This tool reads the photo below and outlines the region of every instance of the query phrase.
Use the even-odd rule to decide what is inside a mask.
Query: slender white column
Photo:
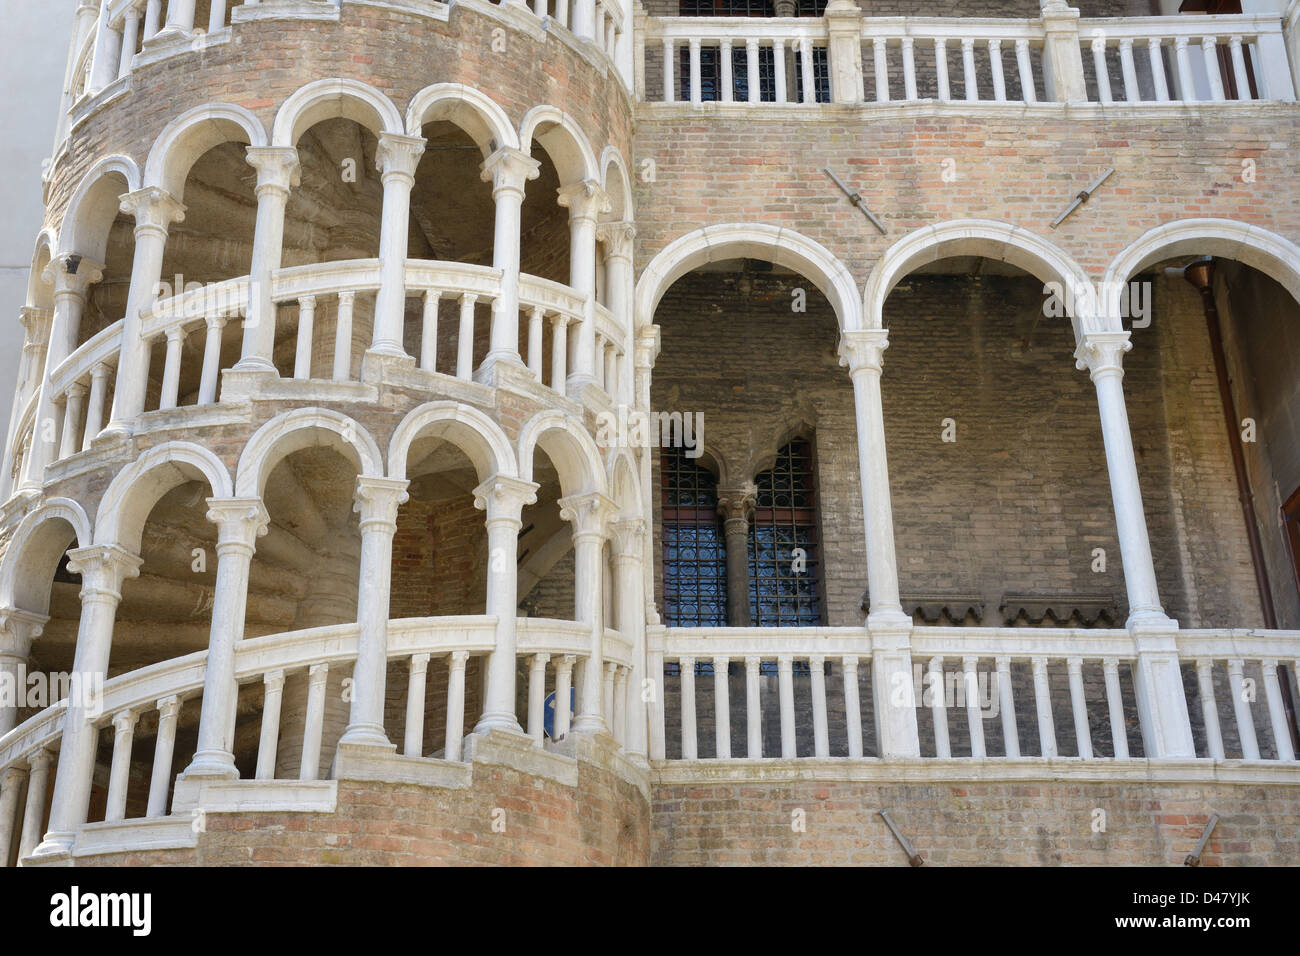
[[[1029,41],[1025,39],[1016,39],[1015,44],[1018,72],[1022,93],[1022,100],[1027,103],[1037,102],[1036,88],[1030,55]]]
[[[262,780],[274,779],[278,751],[279,729],[285,679],[285,674],[282,669],[268,671],[264,676],[264,699],[257,762],[255,770],[255,779]]]
[[[1031,659],[1041,756],[1054,759],[1058,754],[1053,715],[1051,707],[1050,690],[1046,657],[1036,656]]]
[[[402,359],[407,356],[403,343],[403,326],[406,294],[405,285],[405,268],[408,246],[408,227],[410,215],[410,197],[415,181],[415,173],[426,142],[423,138],[380,132],[376,163],[381,175],[383,197],[379,257],[380,261],[381,283],[376,300],[371,352]]]
[[[311,378],[311,368],[316,300],[315,296],[310,295],[299,298],[299,317],[297,333],[294,375],[295,379],[306,380]]]
[[[902,37],[901,43],[904,77],[905,99],[910,102],[918,99],[914,47],[915,39],[911,37]]]
[[[782,757],[788,759],[797,757],[796,734],[793,689],[793,658],[789,655],[782,655],[777,658],[779,710],[780,720]]]
[[[1198,688],[1206,734],[1208,754],[1214,760],[1225,760],[1225,754],[1213,681],[1213,660],[1201,658],[1196,661]]]
[[[787,91],[787,67],[784,40],[776,37],[773,41],[774,84],[775,102],[779,104],[786,103],[789,99]],[[728,52],[731,47],[728,43]]]
[[[607,524],[617,509],[612,501],[597,491],[559,499],[560,518],[572,523],[576,570],[575,605],[577,621],[590,627],[591,643],[585,669],[579,712],[573,726],[574,732],[591,733],[607,732],[606,722],[601,710],[601,675],[603,668],[603,643],[604,633],[602,567],[603,545],[608,531]]]
[[[91,375],[91,385],[87,409],[86,420],[81,447],[83,451],[89,450],[93,441],[102,429],[106,398],[107,382],[109,371],[105,364],[99,363],[93,369]]]
[[[50,770],[54,759],[48,750],[40,749],[28,758],[28,775],[26,801],[22,824],[19,852],[19,860],[34,855],[42,855],[40,851],[45,844],[40,842]],[[54,819],[54,810],[52,806],[51,811],[51,826]],[[57,798],[59,789],[56,785],[55,793]]]
[[[965,101],[972,102],[979,100],[977,75],[974,52],[974,37],[963,37],[961,41],[963,63],[964,95]]]
[[[1240,659],[1230,659],[1228,663],[1229,685],[1231,690],[1235,716],[1244,759],[1251,760],[1261,759],[1253,719],[1250,696],[1244,682],[1244,662]]]
[[[65,854],[71,850],[77,828],[86,822],[98,739],[96,721],[101,709],[102,685],[107,672],[115,616],[124,579],[138,575],[141,559],[113,545],[99,545],[69,551],[68,570],[82,576],[81,609],[72,680],[60,749],[48,832],[35,852],[42,856]]]
[[[240,360],[233,369],[238,372],[276,374],[271,360],[274,346],[276,307],[272,295],[272,275],[281,266],[285,213],[290,190],[300,184],[300,166],[296,149],[291,147],[247,147],[247,161],[257,172],[256,196],[257,206],[253,243],[248,312],[244,324]],[[299,346],[302,340],[300,327]]]
[[[998,657],[995,662],[998,682],[1000,711],[1002,722],[1005,757],[1017,759],[1020,755],[1018,728],[1010,669],[1010,659],[1006,657]]]
[[[168,0],[166,25],[163,32],[179,32],[188,34],[193,30],[195,15],[195,0]]]
[[[720,55],[720,81],[721,85],[720,98],[722,102],[734,102],[734,87],[732,42],[729,38],[725,38],[721,40]],[[777,74],[782,78],[781,83],[784,88],[784,75],[783,70],[778,69]]]
[[[663,78],[664,92],[663,101],[668,103],[675,102],[675,85],[674,74],[675,70],[674,59],[675,55],[674,40],[666,37],[663,41]]]
[[[629,668],[615,665],[613,681],[613,696],[612,709],[614,725],[614,735],[617,742],[626,750],[628,742],[628,721],[627,698],[629,675]]]
[[[890,101],[889,79],[887,57],[887,48],[888,40],[884,37],[875,37],[872,42],[873,48],[873,66],[876,102],[881,103]]]
[[[1082,673],[1082,659],[1078,657],[1071,657],[1066,660],[1072,707],[1072,713],[1078,751],[1077,756],[1091,760],[1093,754]]]
[[[147,0],[143,37],[145,41],[153,38],[159,31],[162,20],[161,16],[163,0]]]
[[[973,758],[985,758],[986,748],[978,688],[978,657],[966,656],[963,660],[963,678],[965,686],[965,704],[970,741]]]
[[[305,718],[304,735],[301,756],[299,779],[307,781],[318,779],[325,706],[325,698],[328,675],[328,664],[323,663],[310,666],[308,674],[308,694]]]
[[[403,752],[407,756],[418,757],[422,756],[427,676],[431,655],[426,653],[412,655],[409,664],[409,670]]]
[[[222,333],[227,320],[225,314],[216,314],[207,318],[203,361],[198,399],[198,405],[206,405],[214,403],[216,399],[221,357]]]
[[[633,328],[633,297],[634,289],[633,250],[636,228],[630,221],[601,223],[597,231],[597,237],[604,245],[606,252],[607,286],[607,308],[620,328]],[[623,383],[619,378],[615,361],[615,370],[607,370],[606,385],[615,401],[631,405],[635,400],[631,382]]]
[[[859,660],[857,656],[847,654],[842,660],[843,678],[847,736],[849,756],[853,758],[861,758],[864,752],[860,697],[858,682]]]
[[[78,382],[71,384],[66,395],[63,426],[59,456],[60,461],[76,452],[79,446],[78,437],[78,427],[81,421],[81,417],[87,388],[83,385]]]
[[[439,310],[441,294],[438,290],[427,290],[424,296],[422,323],[420,368],[426,371],[437,372],[438,326]]]
[[[529,659],[528,718],[527,734],[539,745],[543,742],[545,731],[544,723],[545,713],[545,684],[546,668],[550,654],[533,654]]]
[[[130,72],[132,61],[135,54],[139,38],[139,31],[141,19],[141,10],[137,4],[127,8],[124,15],[122,38],[118,74],[118,78],[126,77]]]
[[[694,760],[698,758],[695,671],[695,658],[688,656],[684,656],[679,659],[680,685],[680,707],[683,760]]]
[[[562,397],[566,395],[567,329],[569,320],[567,316],[558,313],[552,316],[552,350],[551,373],[551,387]]]
[[[1091,43],[1095,75],[1099,93],[1099,99],[1102,104],[1112,104],[1113,98],[1109,78],[1109,69],[1106,56],[1106,40],[1103,34],[1094,38]]]
[[[487,659],[487,689],[482,713],[474,733],[485,733],[494,728],[516,733],[523,733],[516,715],[517,629],[517,545],[523,506],[537,502],[538,484],[497,474],[474,489],[474,507],[485,511],[489,554],[486,590],[486,613],[497,618],[494,650]]]
[[[1189,38],[1180,36],[1175,39],[1175,44],[1178,86],[1178,99],[1187,102],[1192,102],[1196,101],[1195,83],[1191,67],[1189,47]]]
[[[338,305],[332,376],[335,382],[343,382],[352,380],[351,370],[353,327],[353,312],[356,292],[344,291],[338,294]]]
[[[749,655],[745,657],[746,680],[747,755],[748,759],[761,759],[763,755],[762,736],[762,720],[760,694],[761,658],[756,655]]]
[[[829,741],[825,683],[825,659],[814,655],[809,661],[812,694],[814,737],[814,757],[829,757]]]
[[[692,37],[688,39],[688,66],[689,88],[689,101],[696,106],[702,102],[701,85],[701,38]]]
[[[528,359],[527,364],[530,372],[539,383],[543,380],[542,360],[543,352],[543,320],[545,313],[545,309],[539,306],[531,309],[529,318],[528,335]]]
[[[172,774],[176,729],[181,703],[179,696],[170,695],[156,702],[159,716],[150,786],[147,805],[146,817],[153,818],[165,815]]]
[[[1262,670],[1270,719],[1270,723],[1279,760],[1290,761],[1296,759],[1291,740],[1287,717],[1282,703],[1281,690],[1277,671],[1278,661],[1267,659],[1262,662]]]
[[[477,295],[466,293],[459,297],[460,312],[457,345],[456,377],[465,380],[470,380],[473,376],[474,312]]]
[[[1216,37],[1208,36],[1202,38],[1201,43],[1206,72],[1209,84],[1211,100],[1222,102],[1226,99],[1220,71],[1217,50]]]
[[[102,0],[88,87],[89,92],[95,93],[112,83],[117,76],[122,52],[122,33],[112,26],[109,14],[111,0]]]
[[[13,608],[0,610],[0,687],[7,685],[9,692],[0,695],[0,738],[16,727],[18,711],[18,697],[27,686],[26,671],[33,642],[41,633],[49,617]],[[0,866],[4,866],[4,857],[0,854]]]
[[[465,670],[469,655],[469,651],[457,650],[449,654],[449,674],[444,743],[444,760],[459,761],[462,755],[465,699]]]
[[[800,69],[802,89],[801,102],[805,104],[816,104],[816,89],[814,77],[813,60],[815,47],[811,39],[805,37],[799,40],[800,60]]]
[[[1121,67],[1125,88],[1125,100],[1131,103],[1140,101],[1140,92],[1138,88],[1138,84],[1133,52],[1133,40],[1129,38],[1122,38],[1119,44]]]
[[[1154,37],[1148,40],[1148,57],[1155,90],[1156,102],[1166,102],[1170,99],[1162,52],[1162,38]]]
[[[182,776],[237,779],[233,750],[233,723],[230,718],[237,704],[234,664],[236,644],[243,639],[250,568],[258,537],[266,534],[270,519],[259,498],[208,498],[207,518],[217,526],[218,538],[216,549],[218,558],[203,695],[196,753]]]
[[[1237,99],[1247,101],[1252,100],[1249,77],[1243,53],[1243,38],[1239,35],[1230,37],[1230,49],[1237,95]]]
[[[610,209],[609,200],[597,182],[588,180],[567,185],[559,190],[559,205],[569,208],[571,288],[584,299],[583,314],[576,338],[571,344],[570,380],[566,387],[567,395],[579,395],[582,387],[596,381],[595,316],[596,225],[599,214]]]
[[[715,756],[719,759],[730,759],[731,755],[728,673],[729,669],[729,658],[722,655],[715,655],[712,662],[713,666],[715,737]]]
[[[18,828],[17,811],[20,791],[27,783],[27,769],[18,765],[14,765],[5,769],[0,775],[0,868],[8,866],[15,832]]]
[[[1111,726],[1112,740],[1115,759],[1125,760],[1129,758],[1127,730],[1119,679],[1118,660],[1114,658],[1106,658],[1102,661],[1107,695],[1108,711]]]
[[[761,100],[759,57],[759,41],[753,37],[745,40],[746,50],[747,80],[747,101],[752,104],[758,104]]]
[[[927,669],[927,692],[930,696],[930,705],[933,719],[936,753],[937,758],[951,758],[951,751],[946,706],[943,666],[943,657],[935,656],[930,659]]]
[[[114,738],[105,814],[105,821],[119,821],[125,818],[127,791],[135,727],[138,720],[138,714],[128,708],[113,717]]]
[[[149,347],[142,334],[140,315],[152,305],[158,294],[162,262],[170,224],[184,220],[184,207],[164,190],[156,187],[145,187],[122,197],[120,206],[123,212],[133,215],[135,220],[135,246],[131,277],[122,329],[122,343],[118,365],[112,415],[109,430],[120,435],[129,433],[133,423],[143,411],[148,383]]]
[[[166,344],[163,376],[159,409],[174,409],[178,405],[181,355],[184,338],[183,330],[178,326],[174,326],[165,331]]]
[[[614,661],[605,661],[604,665],[602,685],[602,712],[606,717],[607,726],[617,742],[619,735],[614,706],[616,673],[618,666]]]
[[[560,739],[569,733],[571,724],[572,680],[575,655],[565,655],[557,660],[555,668],[556,676],[555,705],[553,719],[553,731],[555,739]]]
[[[620,633],[633,644],[632,666],[625,676],[633,694],[630,704],[624,742],[625,749],[632,755],[644,758],[648,755],[648,720],[647,703],[641,700],[641,689],[647,676],[647,646],[645,626],[643,579],[643,556],[648,535],[646,522],[641,519],[627,519],[611,523],[612,560],[615,588],[615,624]]]
[[[227,0],[211,0],[209,14],[208,34],[216,33],[225,28],[225,23],[227,8]]]
[[[951,99],[949,80],[946,44],[946,38],[935,38],[934,43],[936,66],[936,74],[938,93],[938,97],[942,102]]]

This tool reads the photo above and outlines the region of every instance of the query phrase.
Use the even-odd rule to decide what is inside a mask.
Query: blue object
[[[547,737],[554,739],[555,705],[557,696],[553,692],[546,697],[544,705],[544,730]],[[570,703],[569,710],[571,723],[574,710],[576,696],[575,689],[570,687]]]

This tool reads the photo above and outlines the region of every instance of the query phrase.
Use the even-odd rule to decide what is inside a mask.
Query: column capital
[[[409,484],[408,480],[366,476],[358,476],[353,509],[360,517],[360,524],[363,532],[368,524],[378,523],[395,529],[398,508],[410,498],[407,492]]]
[[[31,754],[28,758],[28,766],[31,772],[45,772],[49,770],[54,760],[54,756],[51,751],[45,748],[40,748]]]
[[[647,325],[637,330],[635,338],[634,350],[635,368],[640,369],[652,369],[661,349],[661,334],[659,325]]]
[[[120,589],[125,580],[136,577],[143,562],[141,558],[115,545],[94,545],[69,551],[68,569],[70,573],[79,574],[83,579],[81,592],[83,599],[97,593],[102,593],[115,599],[120,598]]]
[[[573,537],[593,535],[605,538],[609,521],[619,510],[611,499],[599,492],[589,492],[558,499],[561,519],[573,523]]]
[[[499,192],[513,192],[523,197],[525,182],[539,178],[540,162],[518,149],[502,146],[485,159],[480,167],[480,178],[485,182],[491,182],[494,200]]]
[[[878,373],[882,370],[882,354],[888,347],[888,331],[884,329],[861,329],[841,331],[838,349],[841,366],[848,366],[851,375],[865,368]]]
[[[589,220],[594,222],[601,213],[609,211],[611,206],[608,196],[595,180],[583,180],[561,187],[558,191],[558,205],[570,209],[570,220]]]
[[[378,146],[376,158],[376,167],[380,172],[382,177],[395,176],[403,178],[413,183],[415,172],[426,147],[426,140],[422,137],[414,137],[388,132],[381,132],[378,137]]]
[[[186,207],[172,196],[168,191],[156,186],[148,186],[123,195],[120,200],[120,211],[133,216],[135,220],[135,229],[137,236],[144,230],[152,230],[165,234],[172,223],[183,221],[185,217]]]
[[[76,254],[70,254],[57,257],[48,264],[41,277],[44,281],[54,286],[53,296],[57,299],[66,296],[74,296],[84,298],[90,285],[102,280],[105,265]]]
[[[1111,372],[1122,374],[1122,362],[1123,354],[1131,349],[1130,331],[1113,331],[1111,332],[1085,332],[1075,352],[1076,366],[1079,370],[1087,370],[1095,381],[1099,375]]]
[[[218,551],[225,546],[233,544],[241,545],[252,551],[257,538],[265,535],[269,527],[269,515],[260,498],[245,497],[241,498],[207,498],[208,509],[206,519],[218,526]]]
[[[718,504],[718,511],[727,521],[740,520],[747,520],[755,505],[757,492],[757,487],[753,481],[746,481],[738,485],[719,487],[717,492]]]
[[[475,508],[486,512],[486,519],[489,523],[499,520],[520,520],[522,508],[526,505],[536,503],[539,484],[537,483],[503,475],[497,475],[489,478],[473,489]]]
[[[616,558],[630,558],[640,560],[643,556],[644,541],[648,530],[648,523],[642,518],[631,518],[611,522],[609,526],[611,543]]]
[[[622,259],[631,262],[636,229],[634,223],[626,221],[600,222],[597,227],[597,239],[606,244],[608,257],[612,259]]]
[[[156,706],[159,713],[159,721],[173,719],[178,717],[181,707],[181,701],[178,695],[169,695],[158,700]]]
[[[17,608],[0,608],[0,656],[15,656],[25,660],[29,655],[32,642],[40,636],[49,619],[47,615],[38,614]]]
[[[287,194],[288,190],[297,187],[301,181],[301,167],[297,150],[293,147],[264,146],[260,147],[248,146],[246,150],[247,161],[257,172],[256,190],[260,191],[265,188],[280,190]]]
[[[51,310],[38,308],[33,306],[25,306],[19,309],[19,320],[26,333],[26,343],[38,343],[48,339],[49,326],[52,320],[53,314]]]

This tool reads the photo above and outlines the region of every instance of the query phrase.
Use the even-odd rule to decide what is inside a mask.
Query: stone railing
[[[1282,16],[1275,14],[1079,19],[1077,11],[1064,5],[1046,9],[1040,19],[863,17],[851,6],[832,2],[823,18],[646,18],[635,49],[637,94],[640,101],[699,104],[706,101],[773,105],[827,102],[846,105],[922,102],[1128,104],[1241,100],[1295,102]]]
[[[353,624],[310,629],[242,640],[236,646],[234,675],[239,684],[261,690],[262,700],[255,772],[251,779],[224,783],[223,810],[270,809],[280,804],[302,807],[306,785],[319,779],[329,669],[356,661],[359,629]],[[190,752],[177,751],[180,712],[197,713],[202,705],[207,654],[206,650],[125,673],[91,689],[97,700],[95,726],[113,731],[104,820],[84,824],[77,846],[102,851],[103,833],[133,819],[156,820],[167,817],[173,787],[172,767],[188,765],[194,747],[190,733]],[[466,672],[469,659],[493,653],[497,618],[486,616],[397,619],[389,622],[387,646],[390,664],[406,664],[408,679],[404,725],[387,729],[404,756],[438,764],[461,761],[465,734]],[[0,738],[0,849],[20,839],[20,857],[28,855],[41,838],[49,784],[68,706],[66,698],[40,712]],[[591,652],[590,626],[567,621],[520,618],[517,623],[517,657],[530,676],[524,694],[528,707],[519,720],[540,747],[543,740],[548,661],[552,662],[550,686],[554,692],[553,737],[563,736],[570,726],[570,694],[582,686],[573,680],[574,669],[583,667]],[[627,739],[632,642],[608,629],[603,644],[603,705],[612,734],[620,744]],[[277,773],[283,692],[286,678],[306,674],[308,690],[299,759],[289,773]],[[446,667],[446,704],[443,739],[426,743],[423,738],[429,665]],[[130,774],[136,726],[147,713],[155,742],[149,764],[147,799],[142,801]],[[20,786],[26,789],[26,801],[18,800]],[[19,821],[18,806],[25,803],[27,810]],[[172,818],[184,808],[172,806]],[[182,831],[191,820],[184,814]]]
[[[648,644],[650,674],[665,674],[664,703],[652,712],[651,758],[663,760],[859,757],[908,751],[906,741],[882,740],[899,722],[880,720],[886,708],[915,709],[919,740],[914,757],[976,759],[1071,758],[1111,765],[1143,757],[1143,741],[1165,736],[1161,728],[1147,726],[1157,711],[1138,700],[1137,643],[1127,630],[1032,628],[916,628],[910,633],[911,675],[895,670],[890,686],[873,686],[873,646],[865,628],[740,629],[734,628],[674,628],[653,630]],[[1284,703],[1281,664],[1293,675],[1300,660],[1300,631],[1189,630],[1175,633],[1197,759],[1284,762],[1295,761]]]

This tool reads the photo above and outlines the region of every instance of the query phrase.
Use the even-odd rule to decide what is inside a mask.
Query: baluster
[[[647,673],[653,676],[651,684],[652,699],[648,702],[639,702],[637,706],[648,706],[648,755],[651,760],[665,760],[665,711],[663,690],[665,669],[662,650],[650,649],[647,653]]]
[[[965,703],[971,747],[971,757],[976,758],[984,758],[987,754],[983,729],[978,686],[978,657],[965,656],[963,660],[963,677],[965,684]]]
[[[612,710],[613,718],[613,731],[616,741],[621,745],[625,745],[627,740],[627,699],[629,668],[617,666],[614,675],[613,706]]]
[[[1015,45],[1018,71],[1021,88],[1022,100],[1027,103],[1033,103],[1037,102],[1036,88],[1028,39],[1017,39]]]
[[[556,689],[555,708],[553,718],[553,729],[555,740],[564,737],[569,731],[573,700],[572,687],[572,677],[575,660],[575,655],[563,655],[556,665]]]
[[[461,761],[464,731],[465,687],[466,666],[470,655],[468,651],[458,650],[451,652],[449,659],[449,673],[445,735],[445,743],[444,756],[446,760]]]
[[[99,434],[102,429],[106,399],[107,381],[110,373],[104,363],[99,363],[93,369],[91,375],[91,385],[81,450],[85,451],[90,450],[93,441]]]
[[[148,0],[146,8],[143,38],[146,42],[159,32],[162,19],[161,16],[163,0]]]
[[[759,44],[757,39],[747,39],[746,46],[747,81],[748,86],[747,93],[747,101],[752,104],[760,103],[761,97],[759,71]]]
[[[1001,50],[1001,41],[997,39],[989,39],[988,46],[995,102],[1005,102],[1007,97]]]
[[[1245,62],[1243,50],[1243,38],[1238,35],[1230,37],[1230,48],[1238,100],[1248,101],[1252,99],[1249,78]]]
[[[339,292],[338,312],[336,322],[336,336],[332,379],[341,382],[350,380],[351,373],[353,315],[355,292],[350,291]]]
[[[531,310],[529,320],[528,345],[528,368],[539,383],[543,380],[542,364],[543,358],[543,322],[545,310],[539,306]]]
[[[887,58],[887,40],[883,37],[875,37],[873,41],[873,64],[876,101],[881,103],[890,102],[889,80]]]
[[[1119,43],[1121,66],[1125,89],[1125,100],[1132,104],[1141,100],[1133,53],[1133,39],[1124,37]]]
[[[137,712],[127,709],[116,714],[113,718],[114,739],[106,804],[105,822],[124,820],[125,815],[133,739],[138,716]]]
[[[40,843],[44,833],[46,798],[51,767],[53,760],[52,754],[48,750],[42,749],[32,754],[28,759],[29,770],[26,803],[23,816],[19,854],[20,860],[30,855]]]
[[[569,0],[556,0],[555,6],[556,8],[556,18],[562,26],[569,27]]]
[[[198,402],[199,406],[215,403],[219,378],[222,338],[222,333],[227,320],[225,314],[217,314],[206,318],[207,325]]]
[[[603,49],[605,41],[605,12],[601,4],[596,3],[593,10],[594,16],[592,41],[598,49]]]
[[[547,0],[533,0],[533,10],[536,16],[540,19],[544,18],[547,14]]]
[[[755,655],[748,655],[745,659],[746,681],[747,758],[752,759],[759,759],[763,756],[762,749],[762,728],[760,702],[760,686],[761,658]]]
[[[692,104],[697,105],[702,102],[701,83],[701,39],[691,37],[688,41],[688,66],[689,100]]]
[[[1209,659],[1197,659],[1196,664],[1198,691],[1206,734],[1208,754],[1212,760],[1225,760],[1225,754],[1213,683],[1213,661]]]
[[[540,746],[544,739],[545,691],[546,667],[549,660],[549,654],[540,653],[529,656],[529,672],[527,718],[527,733]]]
[[[729,709],[729,690],[728,683],[729,657],[716,655],[713,659],[714,677],[715,745],[717,759],[731,759]]]
[[[1154,37],[1148,40],[1148,57],[1155,88],[1155,97],[1157,102],[1168,102],[1169,94],[1162,52],[1162,38]]]
[[[211,0],[208,30],[209,34],[214,34],[224,29],[226,16],[226,0]]]
[[[1220,102],[1225,100],[1225,94],[1219,64],[1217,52],[1216,37],[1208,36],[1202,38],[1201,46],[1209,85],[1211,100]]]
[[[299,298],[299,315],[294,374],[294,379],[305,380],[310,379],[316,298],[313,294]]]
[[[1127,734],[1117,659],[1113,658],[1104,658],[1103,664],[1109,716],[1115,759],[1125,760],[1129,758]],[[1217,716],[1215,725],[1217,729]]]
[[[1195,86],[1191,66],[1189,48],[1189,37],[1176,37],[1175,42],[1179,100],[1186,102],[1196,102]]]
[[[264,697],[257,762],[255,770],[255,779],[266,780],[274,779],[278,750],[278,743],[283,689],[286,676],[281,668],[264,673]]]
[[[1018,736],[1018,728],[1010,669],[1010,659],[1006,657],[997,657],[995,661],[998,682],[999,702],[1003,732],[1005,757],[1016,758],[1021,757]]]
[[[1283,706],[1280,685],[1277,670],[1278,660],[1265,660],[1261,663],[1272,732],[1278,759],[1284,761],[1291,761],[1295,758],[1286,714]]]
[[[732,49],[732,43],[730,39],[724,38],[721,42],[720,53],[721,67],[720,74],[721,90],[720,94],[721,102],[734,102],[733,56]],[[780,80],[780,89],[784,89],[784,76]],[[778,70],[778,75],[782,72]]]
[[[1252,715],[1252,710],[1245,686],[1243,671],[1244,665],[1242,659],[1233,659],[1228,662],[1229,683],[1233,697],[1234,712],[1237,724],[1244,760],[1259,760],[1260,756]]]
[[[606,340],[603,334],[597,333],[595,339],[595,346],[594,369],[597,387],[606,391],[605,375],[607,369],[603,360],[605,348]]]
[[[475,294],[465,293],[459,299],[460,311],[457,350],[456,376],[463,380],[471,380],[473,371],[474,323],[474,308],[477,298]]]
[[[814,656],[809,659],[813,708],[814,740],[814,757],[829,757],[829,745],[825,677],[825,661],[823,657]]]
[[[773,42],[773,55],[775,102],[781,104],[788,102],[787,79],[785,56],[784,40],[776,38]]]
[[[805,37],[800,40],[800,64],[802,87],[802,104],[814,104],[816,100],[816,92],[813,67],[814,47],[812,40]]]
[[[118,74],[118,78],[122,78],[130,74],[133,58],[136,52],[140,25],[140,10],[138,6],[132,6],[127,8],[124,15],[123,37]]]
[[[566,381],[567,343],[567,332],[568,318],[562,314],[557,314],[552,317],[552,350],[551,373],[551,388],[562,397],[565,395]]]
[[[601,689],[602,714],[606,717],[612,735],[614,730],[613,724],[615,675],[617,664],[611,661],[604,661]]]
[[[604,346],[604,365],[603,384],[606,392],[612,399],[617,397],[617,375],[618,353],[615,344],[607,339]]]
[[[181,705],[180,696],[170,695],[157,701],[159,716],[152,771],[147,803],[146,817],[152,818],[165,816],[172,774],[176,728]]]
[[[906,101],[916,101],[918,97],[913,37],[902,37],[901,42],[904,75],[905,97]]]
[[[930,694],[937,758],[951,758],[951,751],[949,733],[947,722],[944,680],[942,667],[944,660],[942,656],[936,656],[931,658],[928,664],[928,689]]]
[[[846,655],[841,661],[843,676],[848,751],[851,758],[861,758],[863,754],[863,737],[858,677],[859,659],[853,655]]]
[[[680,657],[679,662],[680,686],[680,706],[682,741],[682,760],[694,760],[698,758],[695,689],[695,661],[693,657]]]
[[[159,409],[171,409],[178,406],[179,379],[181,370],[181,353],[183,341],[183,332],[181,326],[174,326],[166,330],[166,346],[164,368]]]
[[[323,663],[312,665],[309,669],[309,683],[299,780],[312,781],[318,779],[324,716],[326,685],[328,674],[328,664]]]
[[[75,453],[79,446],[77,429],[80,419],[86,387],[78,382],[74,382],[68,389],[66,398],[59,456],[60,459],[66,458]]]
[[[1093,38],[1091,45],[1099,97],[1099,101],[1103,104],[1109,104],[1113,103],[1106,54],[1106,37],[1100,33]]]
[[[961,40],[963,63],[963,70],[965,93],[964,91],[965,101],[974,102],[979,100],[976,67],[974,53],[974,38],[966,37]]]
[[[427,673],[431,658],[430,653],[418,653],[411,656],[409,663],[407,698],[404,732],[403,753],[407,756],[422,757],[427,679]]]
[[[946,46],[946,38],[936,38],[934,42],[936,65],[936,77],[938,92],[938,96],[941,101],[950,101],[950,93]]]
[[[778,680],[780,715],[782,757],[788,759],[797,757],[796,734],[793,689],[793,658],[789,655],[778,656]]]
[[[663,40],[663,68],[664,102],[671,103],[675,101],[674,80],[674,40],[666,36]]]
[[[1056,758],[1058,754],[1050,696],[1050,688],[1046,657],[1035,656],[1031,660],[1040,743],[1041,755],[1046,758]]]
[[[8,866],[14,833],[18,825],[17,814],[19,792],[26,780],[26,770],[18,765],[13,765],[0,772],[0,869]]]
[[[1078,757],[1091,759],[1093,755],[1082,672],[1082,659],[1078,657],[1071,657],[1066,660]]]

